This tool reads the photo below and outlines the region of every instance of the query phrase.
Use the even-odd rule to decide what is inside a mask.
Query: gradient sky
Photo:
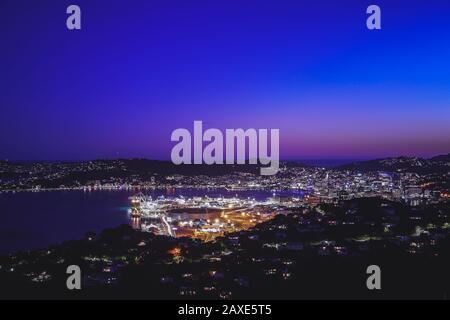
[[[21,160],[72,160],[125,157],[170,159],[170,133],[177,128],[192,128],[194,120],[203,120],[205,128],[279,128],[281,159],[331,158],[368,158],[404,155],[430,156],[450,152],[450,1],[362,0],[245,0],[116,1],[84,0],[0,0],[0,159]],[[82,9],[82,31],[66,30],[66,6],[77,3]],[[369,31],[366,27],[366,7],[376,3],[382,8],[382,31]]]

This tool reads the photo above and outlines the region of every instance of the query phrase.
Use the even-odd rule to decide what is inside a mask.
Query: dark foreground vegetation
[[[310,208],[298,207],[252,229],[228,235],[207,243],[187,238],[168,238],[134,230],[126,225],[105,231],[98,235],[89,232],[84,239],[65,243],[45,250],[20,253],[2,257],[0,261],[0,299],[35,298],[42,299],[55,298],[190,299],[330,299],[447,299],[450,292],[450,207],[448,203],[411,207],[381,199],[355,199],[335,205],[323,204]],[[370,265],[378,265],[381,269],[381,290],[368,290],[366,286],[367,275],[366,268]],[[68,265],[78,265],[81,269],[81,290],[68,290],[66,286]]]

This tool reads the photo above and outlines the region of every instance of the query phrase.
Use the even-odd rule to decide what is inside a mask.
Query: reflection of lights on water
[[[138,230],[141,228],[141,219],[137,217],[133,217],[131,220],[131,225],[133,229]]]

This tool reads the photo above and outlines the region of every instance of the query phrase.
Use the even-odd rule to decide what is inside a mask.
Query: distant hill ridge
[[[405,172],[411,172],[423,174],[436,173],[450,173],[450,152],[449,154],[436,156],[428,159],[417,157],[405,157],[407,156],[385,158],[372,160],[355,162],[350,164],[340,166],[336,169],[343,170],[358,170],[364,172],[372,171]]]
[[[189,175],[220,175],[229,174],[235,172],[258,174],[261,165],[252,165],[248,164],[242,165],[208,165],[204,164],[196,165],[175,165],[171,161],[157,160],[152,160],[140,158],[132,159],[101,159],[89,161],[79,161],[31,162],[0,161],[0,171],[7,172],[16,167],[31,167],[39,164],[45,167],[51,167],[55,169],[66,166],[73,167],[79,166],[88,167],[90,172],[99,171],[116,171],[138,174],[149,174],[154,173],[166,175],[174,174]],[[431,173],[444,174],[450,172],[450,153],[445,155],[439,155],[428,159],[417,157],[408,157],[404,156],[384,158],[364,161],[359,161],[335,167],[333,169],[342,170],[351,170],[364,172],[375,171],[400,172],[412,172],[422,174],[427,174]],[[307,165],[293,161],[282,161],[280,167],[314,167],[314,165]]]

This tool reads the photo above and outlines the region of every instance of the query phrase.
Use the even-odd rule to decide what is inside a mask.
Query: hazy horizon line
[[[441,153],[426,157],[422,156],[407,155],[385,156],[363,157],[306,157],[302,158],[300,157],[294,157],[279,159],[283,162],[320,161],[338,161],[342,162],[347,161],[351,162],[358,161],[366,161],[382,159],[393,158],[399,158],[403,157],[410,158],[416,158],[429,159],[440,156],[450,154],[450,153]],[[0,161],[8,162],[29,163],[40,163],[44,162],[48,163],[55,162],[65,162],[69,163],[82,162],[96,161],[109,160],[109,161],[116,160],[147,160],[151,161],[172,162],[168,159],[141,157],[137,156],[133,157],[122,157],[118,156],[116,157],[102,157],[94,158],[72,159],[35,159],[31,160],[9,159],[8,158],[2,159]],[[247,158],[246,161],[250,161]]]

